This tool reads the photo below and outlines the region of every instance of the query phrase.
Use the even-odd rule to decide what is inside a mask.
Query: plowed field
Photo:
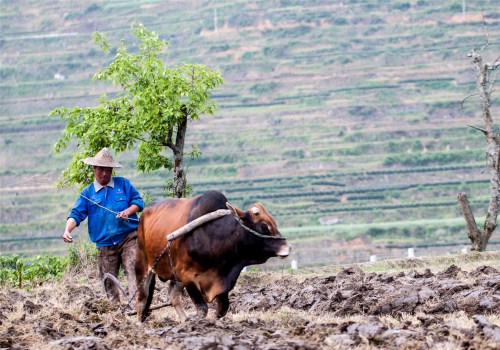
[[[154,311],[145,323],[139,324],[135,316],[129,316],[125,305],[115,305],[104,298],[94,275],[90,275],[90,284],[84,275],[68,276],[57,283],[47,283],[30,290],[2,288],[0,295],[0,348],[23,349],[320,349],[500,349],[500,272],[493,266],[483,265],[465,270],[454,264],[435,271],[425,268],[385,273],[366,273],[356,266],[346,267],[337,273],[308,275],[256,272],[243,273],[230,296],[231,306],[227,316],[216,320],[211,309],[207,319],[197,319],[189,299],[185,297],[186,310],[192,318],[180,325],[172,308],[168,307]],[[152,304],[166,302],[166,285],[160,283]]]

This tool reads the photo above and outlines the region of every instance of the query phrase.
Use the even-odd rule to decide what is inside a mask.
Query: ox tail
[[[138,292],[137,312],[141,322],[144,322],[147,317],[149,316],[150,312],[150,307],[152,302],[156,280],[154,272],[150,271],[141,286],[139,287]]]

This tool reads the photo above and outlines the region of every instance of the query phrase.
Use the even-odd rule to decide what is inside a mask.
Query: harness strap
[[[261,234],[258,232],[244,225],[242,221],[239,217],[234,216],[234,217],[243,228],[249,232],[261,238],[270,239],[286,240],[286,238],[284,237],[280,237],[265,235]]]

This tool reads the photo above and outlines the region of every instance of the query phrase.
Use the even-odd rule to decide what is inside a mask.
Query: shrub
[[[464,151],[460,152],[436,152],[421,154],[399,154],[386,157],[383,162],[383,165],[388,166],[398,164],[409,166],[424,166],[430,164],[444,164],[464,162],[469,162],[470,160],[479,161],[481,160],[481,152],[475,151]]]
[[[85,269],[97,266],[97,249],[94,244],[88,241],[79,241],[69,246],[69,254],[68,261],[69,265],[77,270]]]
[[[402,3],[398,3],[391,5],[392,9],[396,10],[405,11],[411,8],[411,6],[409,2],[404,2]]]
[[[246,27],[253,26],[256,22],[256,18],[249,15],[245,13],[240,13],[229,18],[228,22],[230,26],[237,27]]]
[[[269,93],[277,89],[278,85],[277,83],[273,82],[269,83],[263,84],[256,84],[251,87],[250,90],[253,93],[261,95],[264,94]]]
[[[4,256],[0,256],[0,285],[13,286],[17,286],[21,288],[28,285],[33,286],[39,285],[48,280],[62,277],[68,265],[69,261],[67,257],[63,257],[47,254],[36,256],[32,258],[24,258],[17,255]]]
[[[223,52],[229,50],[230,47],[229,44],[226,43],[224,44],[213,46],[211,46],[208,51],[210,53],[214,53]]]
[[[4,80],[13,77],[15,77],[16,73],[16,71],[13,67],[9,66],[4,66],[0,67],[0,79]]]
[[[102,8],[100,4],[94,3],[92,4],[86,8],[84,13],[87,14],[88,14],[95,11],[102,10]]]
[[[300,25],[298,26],[289,28],[279,29],[274,31],[274,35],[278,38],[295,38],[303,36],[311,32],[312,28],[309,26],[304,25]]]
[[[349,114],[353,116],[357,116],[368,117],[372,115],[376,111],[375,108],[368,106],[356,106],[349,108]]]
[[[332,23],[335,25],[347,25],[348,23],[348,22],[345,18],[339,17],[334,19],[333,18]]]

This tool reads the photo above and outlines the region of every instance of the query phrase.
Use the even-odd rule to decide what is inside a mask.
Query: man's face
[[[108,167],[94,166],[94,172],[96,179],[102,186],[106,186],[110,180],[112,175],[113,168],[112,167]]]

